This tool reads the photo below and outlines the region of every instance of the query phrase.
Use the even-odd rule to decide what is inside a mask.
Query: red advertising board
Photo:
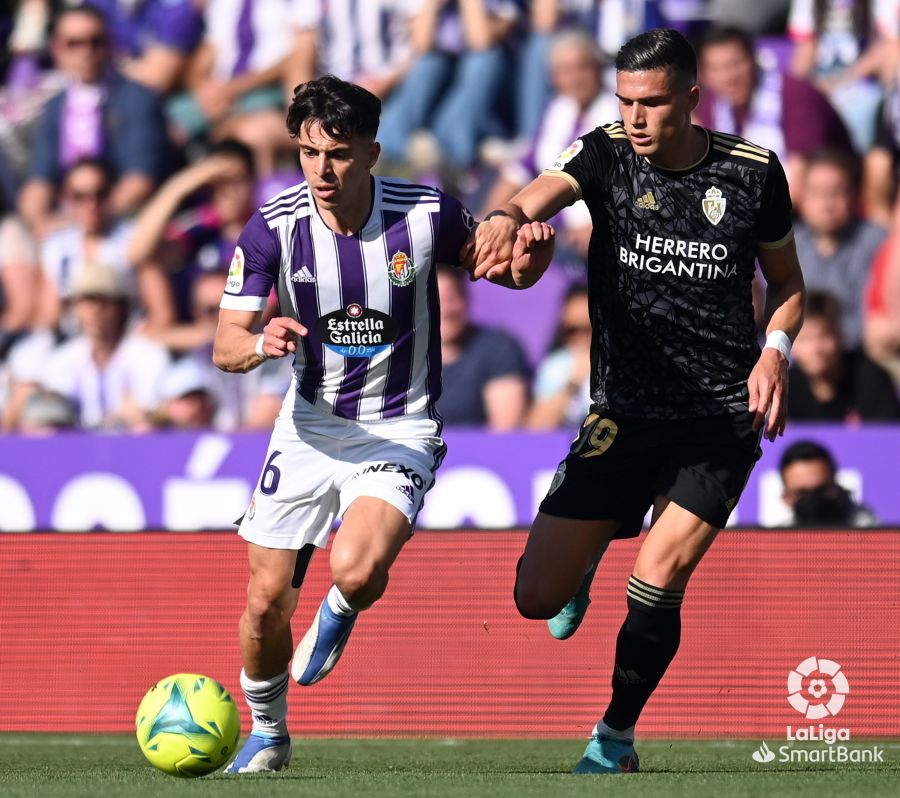
[[[386,597],[362,617],[339,667],[318,686],[290,689],[292,732],[308,736],[586,737],[607,703],[615,637],[625,613],[625,585],[640,541],[615,542],[599,568],[588,618],[576,636],[565,643],[551,639],[544,623],[520,619],[511,600],[515,565],[524,543],[523,532],[419,532],[396,563]],[[0,731],[129,732],[142,693],[163,676],[182,671],[207,673],[238,694],[239,659],[235,637],[246,585],[244,544],[234,534],[5,534],[0,541]],[[884,531],[728,531],[720,535],[685,596],[682,648],[639,724],[640,736],[759,738],[784,735],[786,726],[810,723],[788,703],[788,673],[811,655],[839,663],[850,687],[839,717],[821,722],[851,728],[853,735],[900,736],[900,533]],[[319,554],[313,561],[294,626],[298,640],[328,586],[327,557]]]

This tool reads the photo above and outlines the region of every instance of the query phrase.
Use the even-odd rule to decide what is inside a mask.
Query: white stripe
[[[428,280],[430,271],[434,266],[434,242],[432,236],[432,226],[428,207],[424,204],[408,215],[407,219],[413,252],[409,253],[417,267],[415,290],[415,299],[414,320],[416,329],[411,372],[411,381],[407,395],[406,413],[411,414],[425,412],[427,405],[427,380],[428,374],[427,359],[431,325],[439,321],[430,318],[428,306]]]
[[[255,312],[263,310],[266,306],[268,297],[242,296],[233,296],[226,294],[223,296],[219,306],[222,309],[244,311],[251,311]]]

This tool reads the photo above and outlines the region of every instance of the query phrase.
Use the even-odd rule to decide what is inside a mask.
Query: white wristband
[[[777,350],[783,354],[786,359],[790,362],[790,358],[792,343],[788,335],[783,330],[775,330],[768,334],[765,344],[763,348],[772,348]]]
[[[264,334],[260,334],[257,339],[255,349],[256,354],[260,359],[264,361],[270,358],[264,351]]]

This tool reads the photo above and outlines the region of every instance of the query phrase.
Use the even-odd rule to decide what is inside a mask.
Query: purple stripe
[[[400,332],[392,350],[384,393],[383,418],[389,418],[405,414],[407,396],[411,387],[415,334],[415,314],[416,280],[409,285],[401,287],[391,284],[390,303],[392,317],[397,324]],[[396,252],[401,251],[413,258],[406,212],[382,210],[388,264]]]
[[[428,400],[429,414],[440,419],[436,409],[436,404],[442,392],[442,358],[440,328],[440,307],[436,264],[434,264],[428,276],[427,291],[428,314],[431,321],[427,359],[427,376],[426,389]],[[436,251],[440,215],[433,212],[430,216],[432,231],[432,241]]]
[[[239,52],[235,65],[232,76],[240,75],[247,71],[250,57],[254,44],[254,34],[252,24],[252,12],[254,0],[243,0],[236,33]]]
[[[323,347],[316,328],[319,315],[316,283],[299,283],[291,280],[300,321],[308,330],[308,335],[302,338],[305,363],[298,391],[302,397],[311,403],[315,403],[317,390],[321,385],[324,373],[324,358]],[[311,217],[305,217],[298,220],[294,230],[292,269],[291,277],[305,264],[315,278],[316,272],[315,253],[312,244],[310,227]]]
[[[287,208],[301,200],[308,201],[308,194],[306,190],[306,184],[296,192],[290,195],[271,200],[261,208],[263,215],[265,215],[282,208]]]
[[[342,308],[346,309],[352,302],[367,307],[367,287],[361,240],[354,236],[345,236],[335,235],[337,247],[338,268],[341,282],[340,288]],[[345,374],[335,400],[335,413],[343,418],[357,419],[359,406],[370,362],[368,358],[345,358]]]

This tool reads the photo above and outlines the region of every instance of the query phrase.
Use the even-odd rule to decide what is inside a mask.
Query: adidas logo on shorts
[[[316,279],[305,264],[300,269],[292,275],[291,280],[297,283],[315,283]]]

